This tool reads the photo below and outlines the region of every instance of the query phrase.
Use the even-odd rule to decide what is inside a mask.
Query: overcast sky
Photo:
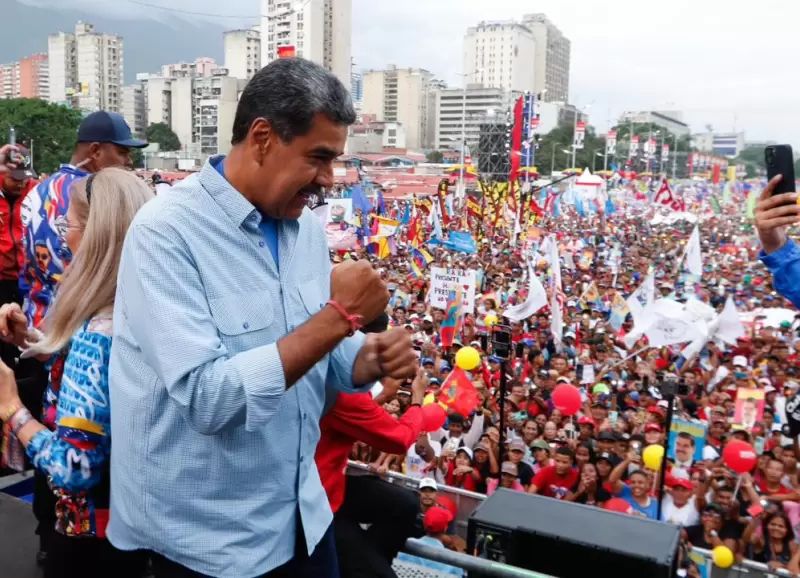
[[[457,87],[465,28],[484,20],[520,19],[525,12],[544,12],[572,41],[570,99],[581,106],[590,105],[590,121],[602,131],[625,109],[670,109],[682,111],[695,132],[710,124],[718,131],[745,130],[748,140],[775,140],[800,146],[799,75],[797,71],[799,4],[788,0],[762,0],[755,2],[720,0],[672,0],[658,3],[637,0],[456,0],[353,0],[353,55],[359,68],[380,68],[389,65],[424,67]],[[108,16],[131,17],[149,13],[155,18],[174,18],[178,14],[140,7],[127,0],[21,0],[28,4],[89,8]],[[141,0],[151,4],[219,15],[259,15],[260,0]],[[248,23],[240,20],[212,18],[235,26]]]

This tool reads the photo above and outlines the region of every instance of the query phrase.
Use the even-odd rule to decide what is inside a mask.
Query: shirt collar
[[[222,160],[222,154],[208,159],[198,175],[199,182],[217,203],[225,214],[237,225],[241,225],[254,213],[260,222],[260,215],[256,208],[219,173],[214,165]]]

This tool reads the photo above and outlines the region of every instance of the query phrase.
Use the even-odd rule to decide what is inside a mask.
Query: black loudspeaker
[[[612,575],[616,578],[673,578],[677,572],[680,526],[613,512],[597,508],[500,488],[474,512],[468,523],[468,551],[476,556],[561,578],[584,578],[598,573]]]

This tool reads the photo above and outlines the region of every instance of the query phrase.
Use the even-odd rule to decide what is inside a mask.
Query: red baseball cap
[[[436,506],[428,509],[424,517],[423,525],[426,531],[432,533],[444,533],[453,519],[452,513],[449,510]]]
[[[673,488],[680,487],[690,490],[694,489],[691,481],[687,479],[683,478],[674,478],[672,485]]]
[[[659,432],[659,433],[663,431],[662,425],[654,423],[650,423],[645,426],[645,432],[655,431]]]
[[[586,424],[594,426],[596,425],[593,419],[587,416],[582,416],[578,421],[578,425],[581,425]]]

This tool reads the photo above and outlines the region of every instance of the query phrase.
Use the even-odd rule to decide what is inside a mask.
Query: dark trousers
[[[146,568],[147,558],[145,553],[140,551],[128,552],[116,549],[108,540],[101,538],[88,538],[70,537],[54,532],[50,539],[48,555],[45,568],[45,578],[142,578]]]
[[[335,543],[332,524],[327,530],[311,555],[307,555],[307,546],[298,514],[298,523],[295,554],[294,558],[285,564],[267,573],[259,578],[340,578],[337,561]],[[155,578],[213,578],[206,575],[196,572],[153,552],[151,556],[153,568],[153,574]]]
[[[342,576],[348,578],[392,578],[396,576],[391,566],[393,560],[411,535],[419,509],[419,497],[412,491],[374,476],[358,475],[348,475],[344,502],[334,518],[337,555]],[[367,530],[362,529],[361,524],[371,524]]]
[[[19,361],[15,373],[21,400],[37,420],[41,419],[43,395],[49,380],[49,375],[43,364],[34,358]],[[40,550],[48,551],[48,544],[50,537],[54,533],[55,519],[56,497],[48,485],[47,480],[47,475],[37,469],[34,473],[34,488],[33,511],[38,523],[36,532],[40,538]]]

